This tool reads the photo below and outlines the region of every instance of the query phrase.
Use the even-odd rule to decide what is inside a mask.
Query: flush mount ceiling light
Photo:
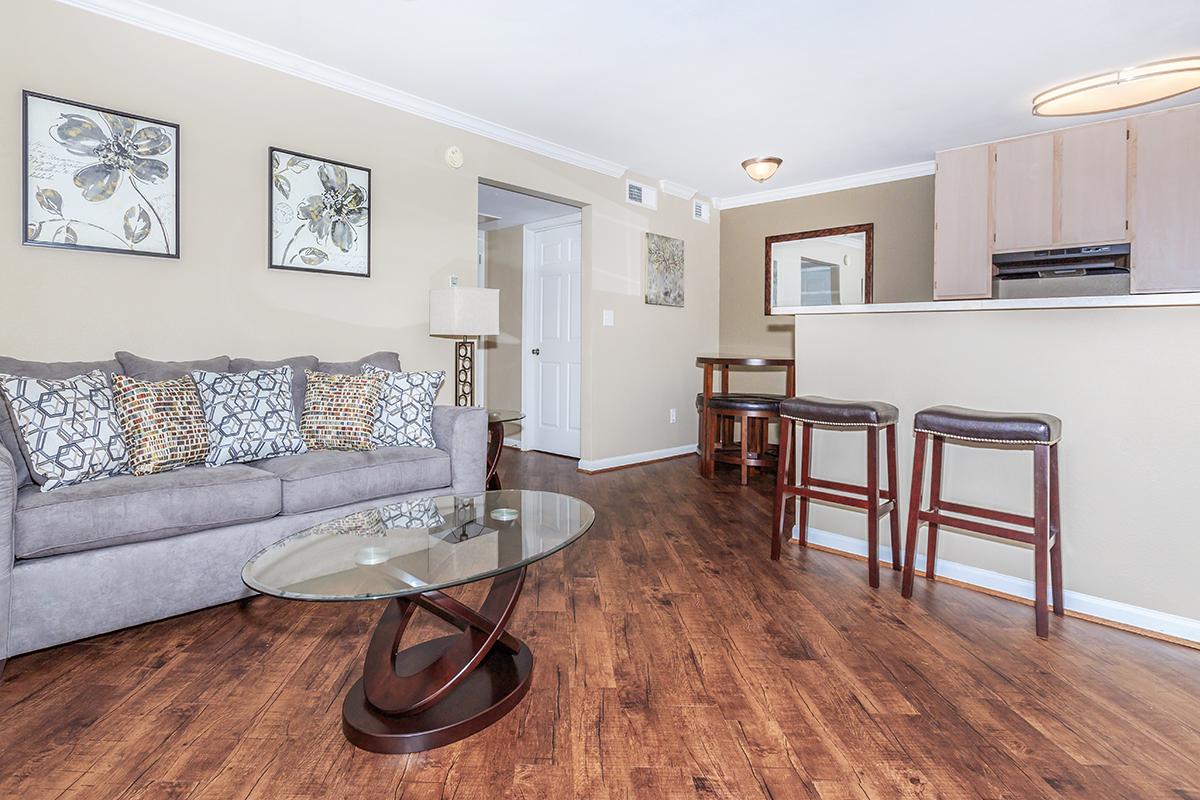
[[[1070,82],[1042,92],[1033,99],[1032,114],[1040,116],[1061,116],[1094,114],[1126,109],[1180,95],[1200,88],[1200,55],[1149,63]]]
[[[765,157],[761,158],[753,158],[742,161],[741,166],[752,179],[760,183],[765,181],[772,177],[782,163],[782,159],[777,157]]]

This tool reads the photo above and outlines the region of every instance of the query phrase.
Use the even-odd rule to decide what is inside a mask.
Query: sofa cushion
[[[332,362],[320,361],[316,371],[332,374],[360,374],[364,365],[370,365],[392,371],[401,371],[400,362],[398,353],[390,351],[380,351],[363,357],[354,361],[344,362]]]
[[[160,381],[177,378],[195,371],[225,372],[230,371],[230,356],[217,356],[209,359],[190,361],[162,361],[141,357],[125,351],[118,351],[115,355],[121,365],[123,374],[145,381]]]
[[[317,357],[309,355],[276,360],[260,360],[245,358],[234,358],[230,360],[229,371],[235,373],[244,373],[256,370],[272,370],[284,366],[290,367],[293,373],[292,384],[292,396],[298,425],[303,410],[306,384],[305,370],[318,370],[319,361]]]
[[[126,446],[130,471],[136,475],[147,475],[205,461],[209,444],[208,431],[194,380],[189,376],[158,382],[143,381],[124,375],[113,375],[112,379],[115,408]]]
[[[108,378],[99,370],[66,379],[18,377],[0,373],[0,387],[8,403],[11,417],[19,433],[31,476],[43,491],[111,476],[127,469],[127,454],[120,426],[115,413],[112,390]]]
[[[121,372],[121,364],[115,359],[90,362],[35,362],[0,356],[0,373],[25,377],[63,379],[98,370],[102,371],[106,376]],[[17,487],[28,485],[31,481],[27,458],[20,444],[20,438],[15,426],[10,418],[7,402],[0,396],[0,443],[12,454],[17,477]]]
[[[309,371],[300,431],[306,446],[311,450],[374,450],[375,446],[371,437],[374,418],[381,395],[383,374],[341,375]]]
[[[318,450],[299,455],[291,455],[255,462],[252,466],[275,474],[282,481],[282,514],[297,514],[340,506],[376,498],[450,486],[451,480],[450,456],[444,450],[407,447],[392,447],[368,451]]]
[[[18,491],[14,537],[16,558],[31,558],[173,536],[204,529],[269,518],[280,511],[281,491],[276,476],[242,464],[215,468],[196,466],[145,476],[122,475],[42,493],[30,485]]]

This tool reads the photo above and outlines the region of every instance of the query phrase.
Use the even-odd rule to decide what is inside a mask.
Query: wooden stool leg
[[[926,442],[929,434],[917,432],[915,438],[908,520],[905,547],[905,559],[902,584],[902,596],[907,598],[912,596],[915,570],[916,549],[919,524],[919,513],[923,492],[923,484]]]
[[[878,532],[879,524],[879,475],[878,450],[879,430],[873,427],[867,427],[867,480],[866,489],[867,495],[868,557],[869,585],[873,588],[879,588],[879,562],[878,558],[879,540]]]
[[[698,421],[698,427],[697,442],[699,459],[698,460],[698,466],[701,477],[704,477],[706,473],[706,461],[708,454],[708,445],[706,441],[707,424],[706,423],[706,411],[707,403],[702,401],[701,406],[697,413]]]
[[[902,567],[902,558],[898,490],[899,492],[895,425],[888,425],[886,429],[887,487],[892,504],[889,514],[892,553],[891,562],[893,570],[900,571]]]
[[[943,449],[944,439],[935,435],[933,439],[930,496],[930,510],[937,511],[940,507],[942,480]],[[927,527],[927,543],[925,577],[929,581],[935,580],[939,529],[938,523],[930,522]]]
[[[1049,500],[1050,534],[1054,540],[1050,553],[1052,594],[1055,615],[1062,616],[1064,612],[1061,539],[1060,500],[1059,491],[1058,444],[1050,446]]]
[[[751,419],[744,415],[740,415],[740,453],[741,457],[740,472],[740,483],[744,486],[748,484],[748,474],[749,468],[747,463],[749,455],[749,445],[751,437]]]
[[[1037,635],[1042,638],[1048,637],[1048,598],[1047,585],[1049,569],[1049,552],[1048,548],[1049,532],[1049,446],[1037,444],[1034,448],[1034,522],[1035,580],[1035,614]]]
[[[800,472],[797,485],[806,487],[810,479],[811,459],[812,427],[809,423],[801,421],[801,459]],[[802,546],[807,546],[807,535],[809,508],[809,498],[800,495],[797,502],[797,521],[799,541]]]
[[[793,423],[789,420],[781,420],[780,433],[776,470],[776,482],[771,553],[771,559],[776,560],[780,559],[784,525],[786,514],[785,488],[787,484],[788,466],[791,461],[790,451]]]
[[[718,423],[721,416],[717,411],[709,409],[706,413],[707,432],[705,436],[705,442],[707,450],[707,455],[705,459],[705,477],[712,480],[715,476],[715,455],[717,436]]]

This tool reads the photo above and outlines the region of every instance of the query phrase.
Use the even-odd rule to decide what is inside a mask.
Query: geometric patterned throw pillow
[[[306,370],[307,385],[301,425],[301,433],[308,448],[314,450],[375,450],[371,435],[375,413],[381,396],[383,376],[366,374],[356,375],[330,374]]]
[[[275,369],[250,371],[237,374],[193,371],[190,377],[195,381],[208,432],[208,451],[204,462],[209,466],[245,462],[303,452],[307,449],[296,425],[291,389],[292,367],[284,366]]]
[[[126,467],[126,450],[120,426],[115,416],[112,390],[104,373],[97,371],[62,380],[19,377],[5,374],[0,375],[0,386],[8,399],[18,431],[22,438],[31,463],[31,471],[42,484],[41,490],[45,492],[59,487],[111,476],[124,471]]]
[[[147,475],[205,461],[209,447],[208,432],[194,380],[189,375],[156,383],[144,381],[122,375],[112,375],[116,411],[127,447],[130,470],[134,475]]]
[[[435,398],[445,378],[445,372],[395,372],[364,364],[363,373],[383,375],[384,383],[380,401],[377,407],[371,440],[378,446],[411,446],[427,448],[436,448],[432,428],[432,417]]]

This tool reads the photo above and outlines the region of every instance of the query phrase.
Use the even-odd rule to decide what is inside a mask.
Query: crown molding
[[[194,44],[464,131],[611,177],[619,177],[627,171],[627,167],[469,114],[200,21],[135,0],[57,0],[64,4]]]
[[[714,204],[722,210],[827,193],[842,190],[930,175],[934,173],[935,161],[926,161],[803,184],[715,199]]]
[[[698,192],[698,190],[679,182],[667,179],[660,179],[659,184],[661,189],[664,193],[687,200],[692,199]]]

